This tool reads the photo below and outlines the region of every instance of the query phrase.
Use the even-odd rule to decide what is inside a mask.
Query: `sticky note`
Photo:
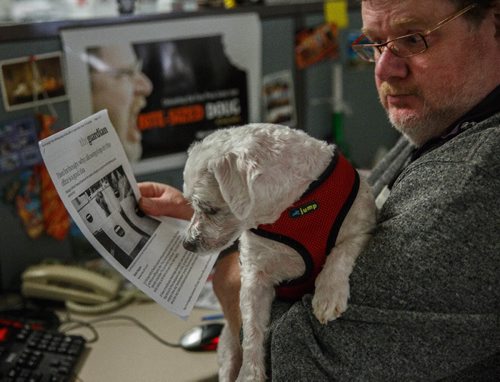
[[[345,28],[349,25],[348,12],[348,4],[347,0],[326,0],[324,4],[324,15],[326,23],[332,23],[336,24],[338,28]]]

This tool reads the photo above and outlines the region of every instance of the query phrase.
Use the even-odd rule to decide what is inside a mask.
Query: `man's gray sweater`
[[[274,381],[431,381],[443,379],[481,381],[500,380],[498,358],[500,347],[499,315],[500,305],[499,265],[500,261],[500,113],[479,123],[464,123],[460,127],[463,131],[452,139],[419,157],[401,170],[411,151],[411,146],[403,138],[382,163],[373,172],[371,181],[376,194],[390,183],[391,193],[380,211],[372,240],[358,259],[351,278],[351,296],[348,309],[342,317],[322,326],[312,314],[311,295],[292,305],[276,302],[273,307],[273,316],[268,349],[270,354],[268,374]]]

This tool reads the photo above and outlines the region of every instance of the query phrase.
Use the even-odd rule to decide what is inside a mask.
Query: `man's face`
[[[152,85],[150,81],[137,67],[137,59],[131,47],[127,45],[115,45],[105,46],[100,49],[100,56],[96,58],[98,62],[91,74],[93,111],[107,109],[111,120],[116,129],[128,157],[132,161],[138,161],[142,155],[141,134],[137,127],[137,118],[140,111],[146,104],[146,97],[152,92]]]
[[[386,49],[378,59],[375,65],[375,78],[380,100],[387,113],[392,124],[417,145],[421,145],[433,137],[440,136],[448,126],[474,106],[500,83],[498,64],[500,58],[498,41],[495,40],[495,29],[491,17],[475,28],[462,15],[426,37],[428,48],[424,53],[402,59]],[[387,0],[364,0],[362,4],[363,32],[374,42],[384,42],[406,34],[424,31],[457,11],[450,1],[416,0],[391,1]]]

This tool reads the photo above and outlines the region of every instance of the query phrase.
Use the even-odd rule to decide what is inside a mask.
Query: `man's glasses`
[[[473,3],[459,11],[447,17],[430,28],[424,31],[405,35],[383,43],[360,43],[363,41],[369,41],[369,39],[363,34],[352,43],[352,48],[363,61],[373,62],[377,61],[380,56],[387,47],[395,56],[404,58],[413,56],[425,52],[428,48],[428,44],[425,38],[426,36],[440,28],[474,8],[477,4]]]
[[[136,75],[142,72],[142,60],[139,59],[134,63],[129,66],[125,67],[117,68],[109,67],[99,72],[104,73],[112,76],[118,79],[121,78],[127,77],[132,78]]]
[[[107,71],[104,72],[112,75],[118,78],[125,77],[133,77],[141,72],[142,72],[142,68],[143,64],[141,59],[139,59],[133,64],[127,67],[117,68],[111,68]]]
[[[88,54],[84,58],[94,72],[106,74],[114,77],[118,79],[126,77],[132,78],[136,75],[142,72],[143,63],[141,59],[139,59],[130,65],[122,67],[113,67],[98,57],[94,55]]]

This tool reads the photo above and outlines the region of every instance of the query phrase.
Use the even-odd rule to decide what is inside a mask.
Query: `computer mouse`
[[[216,350],[220,334],[224,326],[224,323],[208,323],[206,324],[202,324],[194,327],[185,332],[180,338],[179,343],[182,348],[188,351],[211,351]]]

